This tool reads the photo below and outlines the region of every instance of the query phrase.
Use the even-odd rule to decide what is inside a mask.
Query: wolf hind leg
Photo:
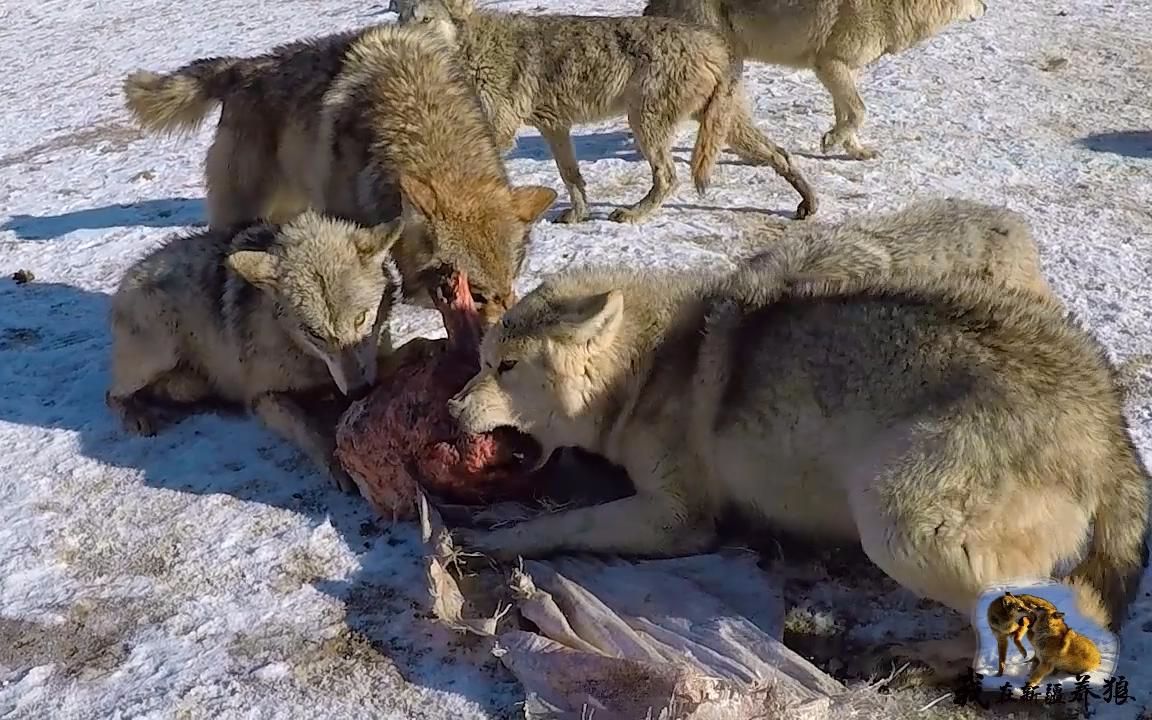
[[[268,147],[269,139],[258,132],[246,134],[230,125],[221,124],[216,137],[208,150],[205,167],[207,191],[208,219],[210,227],[217,229],[244,222],[266,219],[269,212],[270,189],[277,181],[278,172],[275,146]]]
[[[628,110],[628,121],[638,148],[650,165],[652,174],[652,186],[646,195],[634,205],[616,209],[609,216],[610,221],[626,223],[641,223],[661,206],[667,197],[675,190],[677,179],[671,147],[677,122],[659,102],[649,102]]]

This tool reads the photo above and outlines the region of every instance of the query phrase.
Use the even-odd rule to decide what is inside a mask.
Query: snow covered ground
[[[414,528],[376,522],[363,505],[332,490],[300,455],[249,420],[202,415],[149,440],[125,436],[102,405],[107,376],[106,300],[126,265],[170,233],[204,221],[201,164],[212,124],[188,141],[144,137],[121,111],[120,79],[133,68],[170,69],[201,55],[253,53],[298,36],[330,32],[392,17],[373,5],[314,0],[175,2],[168,0],[13,0],[0,8],[0,460],[0,715],[9,718],[336,718],[516,718],[519,689],[478,644],[438,629],[415,605],[422,584]],[[1133,390],[1130,417],[1140,448],[1152,462],[1152,39],[1152,5],[1141,0],[992,1],[985,19],[953,26],[940,36],[863,74],[861,89],[870,113],[861,137],[884,154],[868,163],[818,157],[818,137],[832,122],[830,100],[811,74],[753,65],[746,73],[759,125],[792,152],[821,199],[820,221],[900,205],[913,198],[946,193],[1006,204],[1031,216],[1052,286],[1130,372]],[[769,170],[724,161],[706,199],[693,192],[685,163],[695,128],[685,125],[677,146],[682,188],[649,223],[636,227],[608,223],[608,211],[645,193],[650,177],[621,122],[583,128],[576,142],[596,219],[577,228],[541,223],[520,290],[574,261],[720,265],[798,202],[790,188]],[[1140,705],[1152,705],[1152,583],[1145,583],[1121,642],[1118,673],[1127,676],[1135,702],[1100,709],[1100,718],[1136,718]],[[893,588],[869,598],[886,624],[851,629],[881,638],[930,624],[945,614]],[[516,181],[550,184],[567,200],[552,161],[536,134],[526,129],[508,164]],[[832,616],[863,599],[861,586],[817,578],[808,596],[814,613]],[[500,8],[637,15],[643,4],[510,0]],[[404,308],[394,320],[398,339],[439,332],[431,314]],[[7,277],[21,268],[34,272],[36,282],[19,286]]]

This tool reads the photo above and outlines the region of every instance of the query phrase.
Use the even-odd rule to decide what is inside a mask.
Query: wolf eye
[[[358,327],[364,325],[368,318],[368,312],[369,311],[365,310],[360,312],[355,321],[355,325]]]
[[[473,292],[471,293],[474,304],[479,305],[485,305],[488,301],[486,296],[483,293]]]
[[[498,365],[497,369],[497,373],[500,374],[506,373],[516,366],[517,361],[513,360],[504,360]]]

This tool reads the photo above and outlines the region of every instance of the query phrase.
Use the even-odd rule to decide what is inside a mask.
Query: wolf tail
[[[216,103],[222,101],[240,79],[237,69],[244,59],[231,57],[215,57],[196,60],[166,75],[142,70],[130,74],[124,79],[123,88],[128,109],[140,125],[148,130],[167,133],[188,132],[195,130]]]
[[[703,196],[709,184],[711,174],[726,143],[734,108],[734,94],[737,84],[729,68],[716,84],[699,117],[699,128],[691,159],[691,171],[697,192]]]
[[[1107,627],[1114,632],[1118,632],[1126,617],[1128,609],[1138,590],[1143,570],[1148,566],[1149,554],[1146,538],[1149,522],[1149,477],[1131,440],[1126,437],[1119,440],[1126,448],[1126,458],[1122,466],[1109,468],[1111,493],[1105,495],[1094,516],[1092,539],[1087,554],[1069,576],[1068,583],[1075,590],[1087,586],[1096,592],[1107,615]],[[1078,595],[1085,597],[1082,589]]]

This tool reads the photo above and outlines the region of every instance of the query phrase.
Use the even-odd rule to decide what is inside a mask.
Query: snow
[[[321,718],[516,718],[521,691],[480,644],[439,628],[418,610],[422,584],[416,528],[373,520],[363,503],[339,494],[296,452],[248,419],[199,415],[150,439],[127,437],[105,410],[108,296],[125,267],[170,234],[203,221],[202,161],[213,123],[188,140],[162,139],[138,133],[121,107],[120,80],[134,68],[169,69],[200,56],[253,53],[299,36],[327,33],[393,17],[374,5],[313,0],[181,3],[160,0],[43,0],[0,9],[0,272],[0,446],[5,450],[0,487],[0,716],[7,718]],[[832,123],[831,102],[811,73],[753,65],[745,72],[758,124],[792,153],[821,199],[818,221],[899,206],[914,198],[948,193],[1007,205],[1031,217],[1052,286],[1135,379],[1129,418],[1143,457],[1152,462],[1152,379],[1147,365],[1152,339],[1152,4],[1131,0],[1069,2],[992,2],[983,20],[958,24],[909,52],[883,60],[862,74],[861,89],[869,114],[860,139],[884,154],[867,163],[819,157],[818,138]],[[650,178],[621,121],[580,128],[576,143],[595,219],[577,227],[540,224],[520,290],[574,262],[723,266],[794,209],[798,198],[771,170],[723,161],[707,198],[694,195],[685,163],[695,128],[685,125],[676,144],[681,188],[650,221],[637,227],[609,223],[607,212],[644,194]],[[1135,703],[1100,708],[1099,718],[1133,718],[1152,693],[1152,585],[1146,580],[1121,639],[1118,673],[1128,676]],[[555,166],[535,131],[525,130],[507,165],[517,182],[549,184],[562,192],[552,218],[567,204]],[[940,617],[893,589],[873,599],[892,603],[867,633],[878,637]],[[643,4],[509,0],[501,9],[638,14]],[[393,320],[396,338],[442,333],[433,314],[404,307]],[[859,589],[829,581],[814,586],[812,599],[859,603]],[[23,268],[35,273],[36,282],[19,286],[6,277]]]

